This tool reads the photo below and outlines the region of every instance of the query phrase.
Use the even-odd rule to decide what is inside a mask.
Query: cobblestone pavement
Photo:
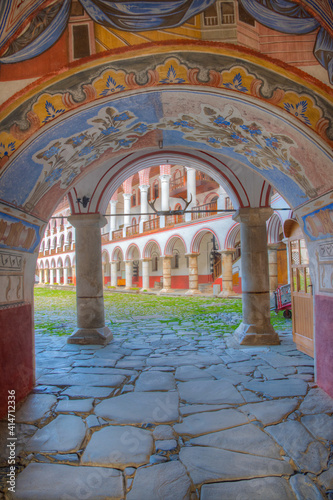
[[[194,321],[170,322],[156,316],[119,321],[113,325],[114,340],[106,347],[68,345],[65,337],[36,335],[37,369],[37,386],[16,414],[18,438],[16,448],[19,471],[16,481],[16,492],[3,494],[4,499],[59,500],[81,499],[176,500],[238,500],[333,499],[333,459],[331,445],[333,437],[333,400],[313,384],[313,360],[295,349],[290,333],[281,333],[281,346],[240,348],[231,337],[212,336]],[[2,486],[6,484],[7,422],[1,422],[0,434]]]

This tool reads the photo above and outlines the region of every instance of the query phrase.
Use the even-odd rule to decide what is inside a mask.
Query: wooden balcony
[[[209,217],[216,215],[216,211],[215,213],[214,210],[217,210],[217,201],[213,201],[213,202],[201,205],[195,207],[194,206],[192,210],[197,211],[199,212],[197,213],[193,213],[193,211],[191,215],[192,220],[196,220]],[[207,211],[205,212],[200,212],[198,211],[202,210]],[[212,211],[212,212],[209,211],[213,210]]]
[[[102,234],[101,237],[102,244],[105,244],[110,242],[109,233],[104,233],[106,234]]]
[[[123,230],[121,229],[119,229],[112,232],[112,240],[119,240],[123,238]]]
[[[130,237],[139,234],[139,224],[135,224],[135,225],[128,226],[126,229],[126,237]]]
[[[170,227],[185,222],[185,215],[171,215],[166,217],[166,227]]]
[[[152,231],[160,228],[160,222],[159,217],[157,217],[144,222],[143,227],[143,231],[146,232]]]

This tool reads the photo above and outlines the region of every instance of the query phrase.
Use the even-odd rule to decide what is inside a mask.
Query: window
[[[135,189],[132,190],[131,205],[132,207],[136,206],[136,193]]]
[[[255,26],[255,20],[244,8],[243,6],[239,1],[238,6],[238,11],[239,21],[243,22],[252,26]]]
[[[132,225],[136,225],[136,219],[134,216],[132,219]]]
[[[232,210],[233,208],[232,202],[231,201],[229,197],[226,197],[225,200],[225,209],[228,210]]]
[[[117,262],[117,272],[120,272],[121,268],[121,262],[119,259]]]
[[[84,58],[90,55],[89,37],[89,33],[88,24],[84,24],[80,25],[73,25],[73,45],[74,59]]]
[[[140,205],[141,203],[141,192],[139,187],[138,190],[138,199],[137,204]]]
[[[217,12],[216,8],[216,4],[214,4],[204,11],[204,25],[207,26],[216,26],[218,23]]]
[[[222,2],[220,3],[221,15],[221,23],[224,24],[234,24],[235,22],[234,8],[234,4],[231,2]]]
[[[312,286],[309,271],[309,260],[308,253],[304,239],[300,239],[298,240],[294,240],[290,242],[290,246],[292,279],[292,288],[294,292],[312,293]]]

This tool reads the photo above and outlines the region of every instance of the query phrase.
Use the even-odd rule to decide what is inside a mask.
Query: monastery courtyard
[[[233,332],[241,320],[241,300],[209,297],[167,297],[130,293],[105,293],[106,322],[115,337],[107,346],[82,346],[66,343],[75,326],[75,292],[56,291],[37,288],[35,307],[36,351],[36,387],[16,413],[16,460],[18,473],[15,493],[3,492],[0,499],[43,500],[102,500],[117,499],[138,500],[302,500],[333,499],[333,400],[313,383],[313,359],[295,349],[291,333],[291,322],[272,312],[273,324],[280,336],[281,345],[266,347],[240,347],[233,338]],[[7,421],[0,423],[1,473],[1,491],[6,489]]]

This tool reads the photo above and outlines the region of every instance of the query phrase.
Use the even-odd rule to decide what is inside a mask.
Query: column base
[[[172,290],[174,289],[170,289],[164,288],[160,290],[159,294],[166,294],[175,292]]]
[[[87,329],[83,328],[77,328],[71,336],[67,339],[67,343],[71,344],[92,345],[105,345],[109,343],[113,339],[113,335],[111,331],[108,327],[104,327],[100,328],[91,328]]]
[[[254,325],[249,325],[241,323],[234,333],[234,337],[237,342],[241,345],[280,345],[280,340],[278,335],[271,324],[268,324],[264,331],[265,332],[258,332],[259,328]]]
[[[197,289],[189,289],[186,293],[185,291],[185,295],[201,295],[201,291]]]
[[[149,288],[142,288],[138,291],[143,292],[149,292],[152,290]]]

